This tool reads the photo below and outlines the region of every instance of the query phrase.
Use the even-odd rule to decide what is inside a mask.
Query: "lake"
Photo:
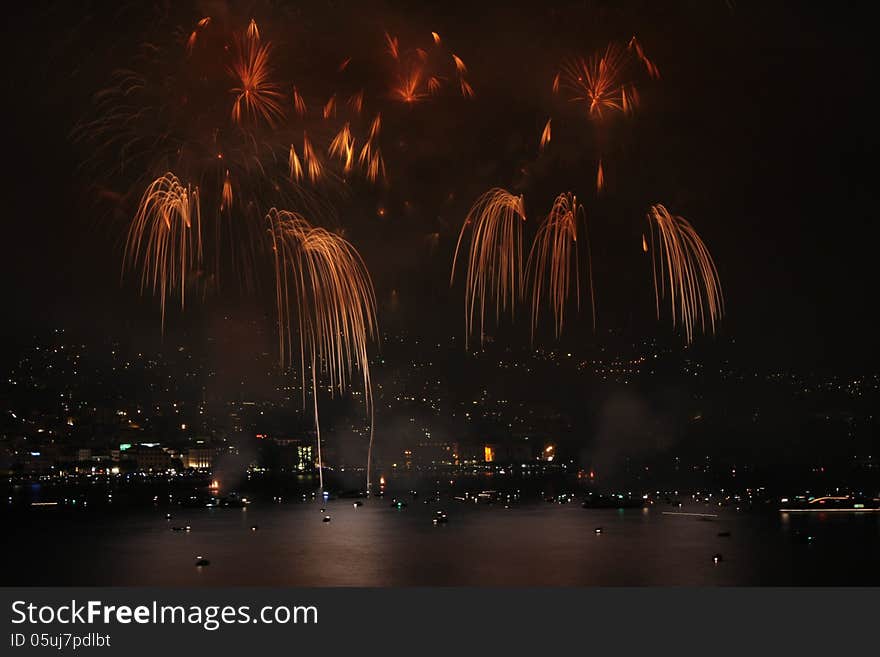
[[[276,504],[266,501],[243,508],[153,508],[83,511],[30,509],[4,515],[7,556],[2,565],[3,585],[236,586],[554,586],[880,585],[880,513],[781,514],[773,511],[737,511],[732,508],[660,506],[622,510],[584,509],[578,504],[529,503],[510,507],[447,500],[425,505],[421,499],[409,500],[406,509],[392,509],[389,498],[370,498],[357,508],[352,500]],[[431,518],[439,508],[449,514],[447,524],[434,525]],[[669,514],[681,512],[718,514],[713,518]],[[210,566],[195,567],[196,557],[208,558]],[[191,531],[171,531],[189,524]],[[332,521],[323,522],[323,507]]]

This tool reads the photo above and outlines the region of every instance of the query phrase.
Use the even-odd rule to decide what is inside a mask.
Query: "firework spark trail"
[[[495,302],[496,322],[509,307],[512,318],[515,313],[516,300],[522,296],[523,267],[522,246],[522,225],[526,218],[523,197],[514,195],[503,189],[493,188],[484,194],[474,203],[463,224],[455,250],[450,279],[450,286],[454,283],[455,270],[465,233],[471,228],[471,239],[468,257],[465,298],[466,349],[472,332],[475,314],[479,307],[480,344],[485,340],[485,304]]]
[[[540,149],[542,150],[550,143],[551,139],[551,123],[552,119],[548,119],[542,132],[539,144]]]
[[[584,208],[572,193],[563,193],[556,198],[548,215],[538,230],[526,266],[526,284],[531,283],[532,301],[531,335],[534,342],[543,295],[546,290],[554,320],[555,337],[560,337],[564,324],[565,307],[570,295],[573,278],[576,304],[580,309],[580,285],[577,238],[579,220],[583,223],[588,260],[588,271],[594,330],[596,325],[595,299],[589,236]]]
[[[220,208],[221,212],[224,210],[230,210],[233,202],[233,190],[232,183],[229,171],[227,169],[225,176],[221,193],[221,203]]]
[[[169,172],[154,181],[143,194],[136,214],[129,227],[124,248],[123,269],[140,270],[140,286],[142,294],[147,288],[160,298],[162,325],[164,331],[166,302],[179,286],[181,308],[185,307],[186,276],[200,265],[202,257],[201,222],[198,188],[182,185],[175,175]]]
[[[336,116],[336,94],[334,93],[327,101],[323,108],[323,117],[325,120]]]
[[[688,345],[693,342],[694,326],[698,321],[702,331],[706,331],[708,320],[709,328],[714,335],[717,322],[723,317],[724,305],[722,289],[716,266],[707,247],[689,222],[679,216],[672,216],[661,203],[651,206],[647,216],[649,226],[653,275],[657,316],[660,317],[660,300],[669,295],[673,325],[682,324]],[[643,235],[643,250],[648,250],[648,242]]]
[[[378,140],[381,128],[381,114],[377,114],[371,123],[369,134],[368,138],[362,147],[358,157],[358,164],[363,167],[366,176],[370,182],[374,183],[381,178],[387,181],[387,177],[384,160],[381,153],[381,149],[374,143]],[[354,143],[352,140],[347,156],[347,163],[350,167],[350,161],[353,156],[353,149]]]
[[[240,125],[246,117],[260,117],[271,126],[284,117],[282,103],[284,97],[278,85],[272,81],[270,63],[271,43],[260,43],[256,25],[252,20],[247,37],[236,40],[236,57],[229,71],[239,84],[230,91],[236,96],[232,109],[232,120]]]
[[[386,31],[385,36],[386,51],[395,62],[395,80],[391,87],[390,97],[394,100],[410,104],[419,103],[439,94],[441,90],[453,76],[457,79],[457,86],[463,98],[473,98],[474,89],[465,77],[468,71],[466,64],[458,55],[444,50],[441,39],[436,32],[431,32],[434,47],[429,49],[419,47],[409,50],[401,51],[397,37],[393,37]]]
[[[305,163],[309,178],[313,183],[317,183],[322,179],[324,172],[323,164],[315,151],[305,131],[303,137],[303,160]]]
[[[307,107],[305,102],[303,98],[299,92],[295,85],[292,93],[294,108],[296,112],[300,117],[304,117],[307,113]]]
[[[305,405],[306,367],[311,367],[311,387],[318,448],[319,484],[323,487],[320,427],[317,402],[319,375],[326,376],[331,390],[341,394],[349,387],[355,368],[361,370],[366,405],[370,418],[370,434],[367,464],[367,491],[371,489],[372,452],[374,429],[374,411],[367,344],[376,338],[378,331],[375,294],[369,273],[359,253],[349,242],[334,234],[312,225],[299,214],[272,208],[266,218],[273,251],[278,322],[279,348],[282,363],[291,363],[295,328],[297,333]]]
[[[288,161],[290,179],[296,182],[301,181],[303,176],[303,171],[301,163],[296,151],[295,147],[292,143],[290,146]]]
[[[364,91],[360,90],[349,97],[347,102],[349,107],[358,115],[360,115],[363,109],[364,97]]]
[[[388,54],[395,60],[400,60],[399,45],[399,41],[397,37],[393,37],[387,32],[385,32],[384,37],[385,37],[386,47]]]

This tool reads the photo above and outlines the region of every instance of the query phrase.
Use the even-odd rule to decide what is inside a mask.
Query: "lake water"
[[[30,510],[5,516],[6,557],[2,566],[2,585],[315,586],[413,586],[422,585],[483,586],[706,585],[880,585],[880,513],[781,514],[773,512],[738,512],[732,509],[657,507],[641,510],[586,510],[575,504],[480,505],[447,500],[430,505],[414,499],[403,510],[390,509],[390,499],[373,498],[357,509],[351,500],[289,504],[255,503],[245,509],[153,509],[77,512]],[[719,516],[708,521],[695,516],[667,515],[671,511],[712,512]],[[431,519],[438,507],[448,512],[449,523],[435,526]],[[199,555],[211,560],[209,566],[197,568],[194,562]],[[191,532],[174,532],[170,527],[191,525]],[[322,506],[333,520],[322,523]]]

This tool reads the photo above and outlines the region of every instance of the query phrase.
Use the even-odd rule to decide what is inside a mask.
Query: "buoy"
[[[250,527],[251,531],[257,531],[258,529],[258,525],[253,525]]]
[[[196,562],[195,566],[200,567],[202,567],[210,565],[210,561],[202,556],[198,556]]]
[[[603,528],[602,527],[598,527],[594,530],[596,534],[602,534],[603,530]]]
[[[329,515],[325,515],[322,520],[323,522],[327,523],[331,521],[331,517]]]
[[[722,556],[719,552],[713,556],[713,561],[716,565],[722,561]]]

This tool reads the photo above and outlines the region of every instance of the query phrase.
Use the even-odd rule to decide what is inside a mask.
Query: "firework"
[[[324,172],[324,167],[322,161],[318,156],[309,139],[307,133],[303,133],[303,160],[305,163],[309,179],[314,183],[319,182],[323,176]]]
[[[445,51],[442,46],[442,41],[436,32],[431,32],[435,47],[430,49],[419,47],[409,50],[400,50],[399,40],[386,32],[385,37],[386,51],[395,62],[395,76],[389,96],[394,100],[410,104],[422,102],[428,98],[439,94],[449,80],[456,77],[461,97],[471,98],[475,95],[473,88],[465,77],[468,71],[466,64],[458,55]]]
[[[227,210],[232,207],[233,199],[233,191],[231,178],[228,170],[227,169],[221,192],[221,205],[220,207],[221,211]]]
[[[522,241],[522,225],[526,218],[523,197],[514,195],[500,188],[494,188],[482,195],[471,208],[462,227],[455,251],[450,279],[450,286],[454,281],[456,265],[465,235],[470,228],[471,237],[468,257],[465,296],[465,313],[466,345],[473,331],[475,313],[479,316],[480,340],[482,345],[485,333],[486,304],[495,303],[496,322],[508,308],[513,318],[517,300],[521,297],[523,274]]]
[[[271,80],[270,56],[271,44],[260,42],[256,25],[252,20],[247,37],[237,40],[236,56],[230,71],[239,85],[230,90],[235,96],[232,109],[232,119],[237,123],[242,123],[246,117],[260,117],[271,126],[284,116],[282,105],[283,96],[279,86]]]
[[[570,58],[563,63],[553,80],[551,91],[564,97],[568,102],[584,108],[584,115],[598,128],[606,125],[605,120],[614,115],[631,115],[639,105],[640,97],[636,82],[639,64],[643,65],[650,78],[659,77],[659,71],[654,63],[648,58],[639,42],[633,37],[628,44],[610,43],[605,49],[586,58],[580,57]],[[601,159],[602,153],[600,148],[596,177],[596,191],[601,194],[605,187],[605,177]]]
[[[560,88],[568,91],[568,101],[586,106],[587,114],[590,118],[601,119],[610,112],[628,113],[632,109],[630,88],[635,86],[623,79],[630,59],[628,49],[616,43],[608,44],[604,52],[595,54],[591,57],[570,59],[563,64],[554,85],[554,89]]]
[[[148,288],[160,299],[162,323],[164,328],[166,301],[179,289],[181,309],[185,307],[186,278],[200,266],[202,255],[201,220],[198,189],[182,183],[170,172],[154,181],[143,194],[136,214],[128,230],[124,249],[123,272],[127,269],[140,270],[140,286],[142,294]]]
[[[363,109],[364,97],[364,91],[360,90],[354,94],[349,97],[348,102],[349,107],[357,114],[360,115]]]
[[[527,284],[531,282],[531,334],[534,341],[543,296],[546,292],[554,321],[555,336],[559,338],[563,328],[566,305],[573,287],[576,304],[580,308],[580,290],[578,252],[578,223],[583,223],[588,259],[588,273],[594,326],[595,330],[595,299],[592,275],[592,263],[585,211],[572,193],[564,193],[556,198],[548,215],[539,228],[527,261]]]
[[[336,116],[336,96],[337,95],[333,94],[324,105],[322,113],[325,120]]]
[[[295,146],[291,143],[288,157],[289,171],[289,175],[292,181],[301,181],[303,176],[303,171],[301,163],[296,151]]]
[[[294,86],[292,92],[294,108],[296,112],[300,117],[304,117],[307,113],[307,107],[305,102],[303,98],[300,94],[296,86]]]
[[[542,132],[539,144],[540,149],[542,150],[550,143],[551,139],[551,119],[548,119]]]
[[[673,325],[682,325],[688,345],[692,342],[696,323],[705,333],[707,326],[714,334],[716,325],[723,315],[724,303],[720,281],[715,264],[707,247],[689,222],[679,216],[672,216],[662,204],[652,205],[647,215],[650,238],[650,250],[643,234],[643,250],[651,252],[656,309],[659,320],[661,300],[669,296]]]
[[[292,354],[298,350],[305,405],[306,369],[310,370],[310,382],[317,439],[319,485],[323,487],[320,427],[318,409],[318,377],[326,377],[330,389],[341,394],[349,387],[355,369],[360,369],[367,409],[370,416],[370,433],[367,464],[367,491],[371,486],[370,479],[374,416],[368,352],[368,343],[377,337],[376,300],[370,275],[358,251],[346,240],[321,228],[314,227],[299,214],[273,208],[266,217],[274,260],[279,347],[282,363],[290,363]],[[294,332],[299,338],[294,348]]]

